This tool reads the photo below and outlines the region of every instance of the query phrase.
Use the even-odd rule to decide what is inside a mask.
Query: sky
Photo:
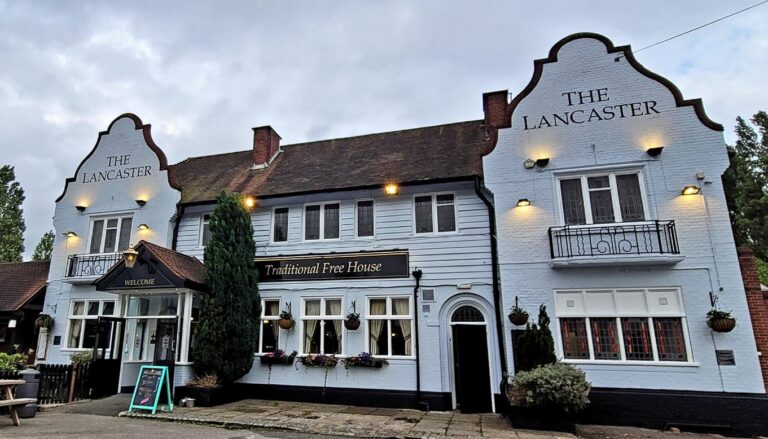
[[[603,33],[617,45],[630,45],[636,50],[758,2],[697,0],[621,2],[603,0],[547,1],[448,1],[444,0],[394,1],[233,1],[29,2],[0,0],[0,165],[11,164],[25,192],[25,259],[29,259],[37,241],[51,227],[55,199],[103,130],[119,115],[130,111],[152,126],[153,138],[173,164],[188,157],[250,149],[253,127],[271,124],[287,144],[483,118],[481,93],[506,89],[515,94],[531,79],[534,59],[546,57],[552,45],[573,32]],[[708,116],[726,127],[725,140],[732,144],[734,119],[768,109],[768,88],[764,87],[768,63],[768,3],[744,13],[637,54],[639,62],[677,84],[685,98],[702,98]]]

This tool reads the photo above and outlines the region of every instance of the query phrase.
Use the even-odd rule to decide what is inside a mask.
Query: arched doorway
[[[490,375],[487,326],[484,316],[478,308],[468,305],[463,305],[456,309],[451,316],[451,325],[454,371],[454,382],[456,398],[456,408],[465,413],[492,412],[492,393],[490,387]]]

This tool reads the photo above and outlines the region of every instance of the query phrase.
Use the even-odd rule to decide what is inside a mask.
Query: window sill
[[[562,359],[563,364],[564,363],[587,366],[594,365],[640,366],[663,367],[698,367],[701,365],[697,362],[686,362],[664,361],[641,361],[619,360],[575,360]]]

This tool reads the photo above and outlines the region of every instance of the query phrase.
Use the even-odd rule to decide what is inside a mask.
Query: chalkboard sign
[[[173,407],[167,366],[141,366],[129,409],[129,413],[134,409],[141,409],[152,410],[153,415],[156,413],[160,395],[163,390],[163,383],[165,383],[165,389],[167,392],[167,398],[169,411],[172,411]]]

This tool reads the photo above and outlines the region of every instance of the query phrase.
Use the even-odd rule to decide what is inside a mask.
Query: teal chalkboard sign
[[[129,412],[138,409],[151,410],[153,415],[156,413],[161,393],[163,390],[164,383],[167,394],[168,408],[171,412],[173,408],[168,370],[167,366],[141,366],[134,391],[132,397]]]

